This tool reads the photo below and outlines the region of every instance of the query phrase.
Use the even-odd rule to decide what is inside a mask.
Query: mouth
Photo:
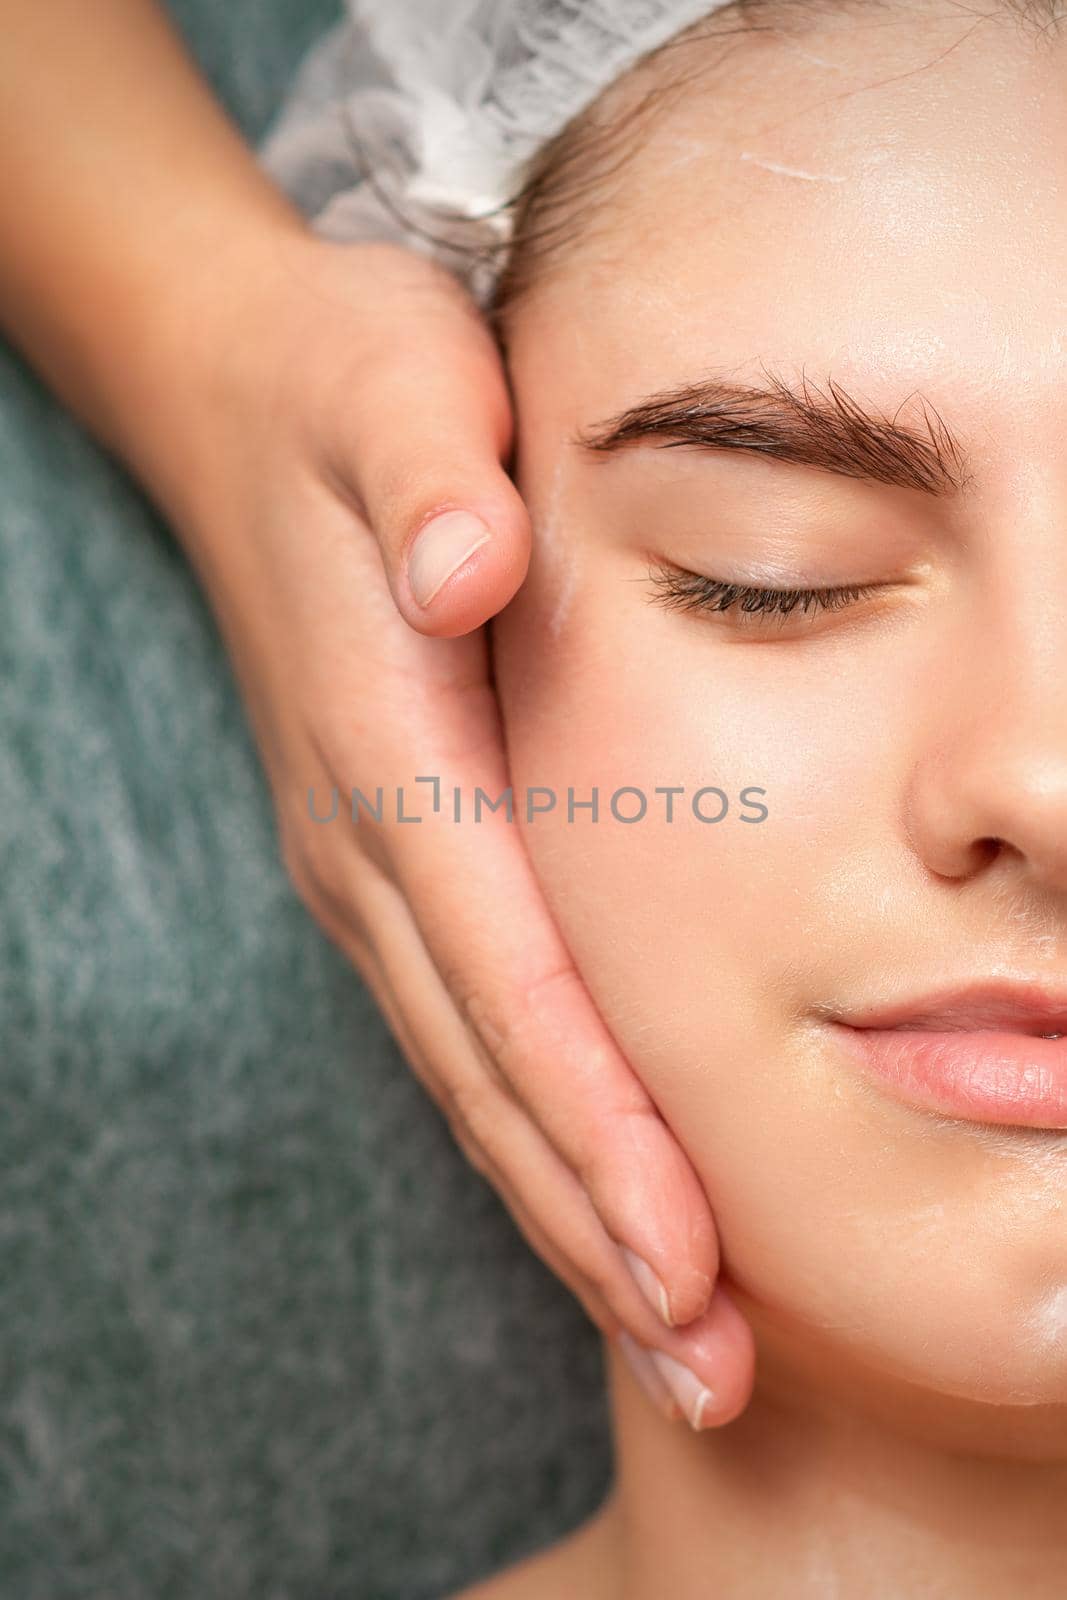
[[[846,1048],[898,1099],[963,1120],[1039,1128],[1067,1128],[1067,990],[1054,991],[1035,984],[986,983],[835,1017],[832,1024]]]

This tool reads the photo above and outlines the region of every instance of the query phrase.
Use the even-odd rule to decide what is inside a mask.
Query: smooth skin
[[[741,1416],[699,1435],[662,1423],[610,1348],[618,1482],[603,1513],[550,1553],[469,1592],[485,1600],[1061,1600],[1067,1588],[1067,1131],[976,1124],[903,1102],[861,1068],[833,1030],[832,1015],[1000,976],[1067,989],[1067,52],[1065,28],[926,0],[853,6],[783,35],[772,29],[686,44],[656,70],[694,76],[643,135],[624,173],[511,322],[508,354],[519,436],[518,476],[536,531],[528,581],[492,626],[500,696],[514,781],[609,795],[618,785],[765,785],[766,822],[665,820],[661,805],[633,826],[546,813],[524,828],[539,878],[600,1009],[693,1161],[719,1220],[724,1272],[757,1340],[756,1392]],[[652,395],[714,375],[759,385],[769,371],[828,396],[830,379],[869,412],[929,439],[923,413],[952,431],[968,470],[964,489],[937,497],[854,470],[872,458],[839,451],[835,468],[763,454],[759,430],[731,432],[746,448],[666,446],[666,435],[593,456],[578,442],[590,429]],[[658,564],[744,585],[874,587],[848,608],[779,616],[670,610],[652,576]]]
[[[528,566],[530,519],[505,469],[513,422],[498,349],[473,305],[446,271],[392,245],[341,246],[318,238],[265,174],[201,78],[165,13],[147,0],[0,0],[0,129],[5,175],[0,191],[0,324],[86,427],[127,464],[156,502],[197,570],[229,650],[274,797],[282,855],[302,900],[370,985],[416,1073],[444,1112],[469,1159],[494,1184],[532,1245],[571,1287],[605,1334],[623,1327],[646,1345],[663,1339],[743,1407],[751,1386],[751,1334],[719,1286],[715,1223],[692,1167],[603,1024],[545,904],[517,830],[501,817],[474,836],[395,824],[324,827],[311,820],[308,798],[410,783],[417,772],[496,795],[509,781],[481,625],[514,594]],[[423,610],[407,578],[412,543],[434,514],[459,510],[480,516],[493,535]]]

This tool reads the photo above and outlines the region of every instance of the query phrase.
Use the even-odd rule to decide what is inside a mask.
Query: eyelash
[[[771,588],[728,583],[664,563],[658,563],[650,567],[649,575],[658,592],[658,602],[676,610],[724,613],[739,605],[742,613],[787,618],[799,607],[802,612],[839,610],[854,604],[875,592],[876,585],[857,585],[822,588]]]

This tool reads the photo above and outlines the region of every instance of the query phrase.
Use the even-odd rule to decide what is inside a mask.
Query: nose
[[[907,827],[914,846],[930,869],[947,878],[962,879],[989,867],[991,862],[1012,860],[1018,873],[1047,890],[1067,892],[1067,602],[1045,595],[1039,615],[1014,615],[1002,592],[999,625],[972,630],[931,698],[929,713],[921,717],[921,745],[908,797]]]

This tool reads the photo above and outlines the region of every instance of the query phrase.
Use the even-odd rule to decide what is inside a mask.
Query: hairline
[[[487,312],[490,323],[505,346],[509,321],[518,306],[578,238],[586,238],[591,226],[589,214],[576,221],[578,206],[586,199],[594,210],[611,176],[626,166],[632,145],[647,120],[695,79],[720,64],[722,57],[700,63],[695,70],[665,82],[655,76],[658,64],[674,49],[768,31],[780,37],[808,31],[825,18],[840,14],[862,15],[871,11],[901,12],[900,0],[729,0],[646,55],[610,84],[541,149],[520,192],[512,200],[515,222],[511,239]],[[1033,28],[1041,40],[1067,19],[1067,0],[1000,0],[987,11],[976,10],[959,0],[945,2],[979,21],[1011,16],[1023,28]]]

